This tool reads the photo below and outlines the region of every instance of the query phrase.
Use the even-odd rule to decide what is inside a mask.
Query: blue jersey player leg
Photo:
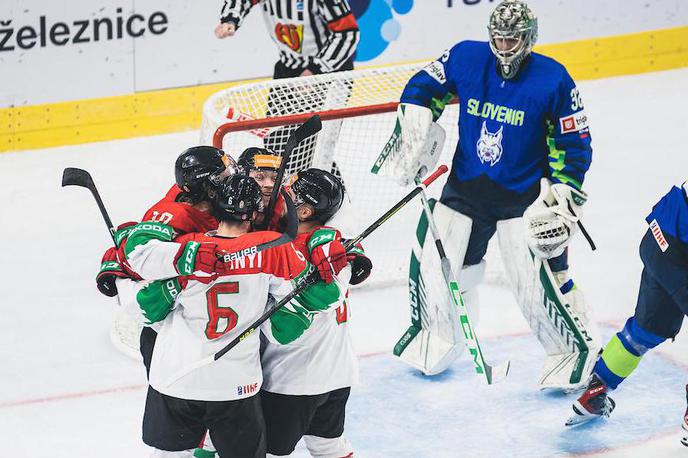
[[[583,423],[593,419],[609,416],[615,405],[608,393],[618,387],[637,367],[644,354],[666,340],[674,338],[680,330],[684,317],[688,312],[688,196],[685,191],[688,185],[684,184],[683,188],[675,187],[658,202],[646,219],[649,225],[648,229],[640,244],[640,255],[643,265],[636,308],[633,316],[628,319],[623,328],[610,339],[596,363],[587,389],[573,405],[573,413],[566,424],[571,425]]]

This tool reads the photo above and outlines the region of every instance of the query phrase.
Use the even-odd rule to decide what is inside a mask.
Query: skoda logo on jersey
[[[482,122],[481,134],[477,144],[477,153],[480,159],[481,163],[489,163],[492,167],[501,159],[503,151],[502,144],[503,134],[503,127],[502,125],[496,133],[492,133],[488,131],[485,120]]]

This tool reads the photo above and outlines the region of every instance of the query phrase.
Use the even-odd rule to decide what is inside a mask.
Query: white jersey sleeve
[[[349,332],[350,311],[347,296],[347,288],[351,272],[350,267],[346,267],[337,277],[342,293],[341,300],[327,311],[315,314],[311,326],[296,340],[288,344],[280,344],[271,339],[268,325],[261,329],[268,338],[261,359],[264,376],[263,389],[270,392],[291,395],[315,395],[354,385],[358,382],[358,362]]]

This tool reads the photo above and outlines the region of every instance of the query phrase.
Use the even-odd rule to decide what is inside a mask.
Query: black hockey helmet
[[[311,168],[298,172],[292,179],[291,184],[291,188],[296,197],[295,202],[296,206],[306,203],[314,207],[315,213],[312,218],[324,223],[332,217],[340,208],[343,202],[344,196],[344,188],[342,183],[336,176],[329,172],[315,168]]]
[[[214,215],[221,221],[241,221],[252,220],[254,212],[260,211],[262,206],[262,197],[260,188],[254,179],[244,174],[237,173],[225,179],[220,186],[218,194],[216,198],[212,200]]]
[[[281,164],[281,156],[271,149],[256,147],[250,147],[242,152],[238,160],[238,164],[243,173],[247,174],[252,170],[260,170],[277,171]]]
[[[215,192],[224,179],[223,174],[228,167],[233,174],[236,170],[236,163],[220,149],[210,146],[196,146],[188,149],[181,153],[175,162],[175,177],[177,185],[193,203],[209,199],[208,190],[212,188]]]

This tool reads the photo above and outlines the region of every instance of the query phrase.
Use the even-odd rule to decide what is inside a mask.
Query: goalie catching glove
[[[433,121],[433,115],[430,109],[417,105],[400,103],[397,110],[397,121],[393,132],[370,172],[391,177],[401,186],[407,186],[413,183],[417,176],[422,176],[429,171],[435,168],[441,154],[446,136],[444,129]]]
[[[542,259],[550,259],[561,255],[569,244],[577,229],[577,224],[582,214],[582,206],[587,200],[587,194],[563,183],[552,184],[544,177],[541,181],[541,188],[540,195],[532,205],[525,211],[524,216],[528,244],[532,252]]]

